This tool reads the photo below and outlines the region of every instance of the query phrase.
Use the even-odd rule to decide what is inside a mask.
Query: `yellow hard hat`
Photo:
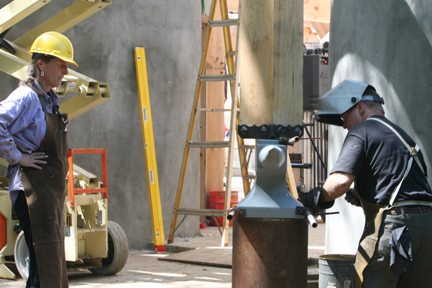
[[[37,53],[54,56],[68,63],[69,63],[79,66],[73,59],[73,46],[70,40],[65,36],[59,33],[54,31],[50,31],[42,34],[35,39],[30,49],[30,53]]]

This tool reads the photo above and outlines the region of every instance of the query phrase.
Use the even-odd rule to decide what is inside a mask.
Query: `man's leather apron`
[[[365,225],[356,256],[354,266],[355,270],[354,277],[354,287],[359,288],[363,287],[363,273],[366,267],[370,261],[377,247],[379,234],[381,229],[383,218],[384,212],[384,208],[375,204],[362,200],[361,202],[362,206],[365,216]]]
[[[60,116],[55,114],[45,113],[47,127],[45,136],[38,151],[43,152],[48,155],[47,164],[42,165],[43,169],[23,168],[23,180],[25,187],[26,200],[28,205],[35,252],[38,272],[40,280],[40,284],[42,288],[63,288],[68,286],[64,247],[64,217],[63,212],[65,197],[65,179],[68,167],[67,160],[66,125]]]

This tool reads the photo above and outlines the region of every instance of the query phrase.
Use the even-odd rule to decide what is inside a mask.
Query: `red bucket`
[[[222,210],[224,209],[225,195],[225,191],[210,191],[209,205],[211,210],[212,209]],[[238,195],[238,191],[231,191],[231,196],[230,207],[237,206],[239,201]],[[221,217],[211,217],[210,226],[222,226],[223,224],[223,217],[219,216]],[[229,221],[229,225],[232,226],[232,221]]]
[[[0,251],[6,245],[7,241],[7,225],[6,218],[1,212],[0,215]]]

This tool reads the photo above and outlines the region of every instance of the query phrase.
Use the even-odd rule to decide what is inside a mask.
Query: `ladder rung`
[[[254,149],[257,147],[254,145],[239,145],[240,148],[247,149]]]
[[[223,216],[224,214],[224,210],[210,209],[193,209],[183,208],[179,208],[175,210],[177,214],[188,215],[200,215],[219,216]]]
[[[239,21],[238,19],[228,19],[224,20],[210,20],[208,21],[208,25],[212,27],[220,27],[227,26],[238,25]]]
[[[226,55],[229,56],[236,56],[237,52],[236,54],[236,51],[230,51],[226,52]]]
[[[204,81],[230,81],[235,80],[235,75],[229,74],[223,74],[221,75],[201,75],[199,76],[199,80]]]
[[[230,143],[230,141],[210,141],[206,142],[189,142],[188,145],[192,148],[222,148],[229,147]]]
[[[312,168],[312,164],[310,163],[291,163],[291,167],[294,168],[306,169],[310,169]]]
[[[231,109],[215,108],[198,108],[197,110],[201,112],[231,112]]]

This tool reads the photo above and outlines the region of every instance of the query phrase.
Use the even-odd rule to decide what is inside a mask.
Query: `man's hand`
[[[345,196],[345,200],[349,203],[355,206],[361,207],[361,204],[360,197],[356,190],[351,188],[346,192]]]
[[[329,208],[333,206],[334,202],[335,201],[325,202],[320,201],[320,197],[322,192],[322,187],[316,187],[305,193],[299,193],[299,201],[303,203],[304,206],[311,209],[313,214],[317,214],[321,211],[319,210],[324,210]]]
[[[45,164],[47,163],[45,159],[49,157],[43,152],[34,152],[36,153],[28,154],[22,154],[21,158],[18,162],[19,165],[23,167],[29,167],[41,170],[43,168],[39,165],[41,164]]]

